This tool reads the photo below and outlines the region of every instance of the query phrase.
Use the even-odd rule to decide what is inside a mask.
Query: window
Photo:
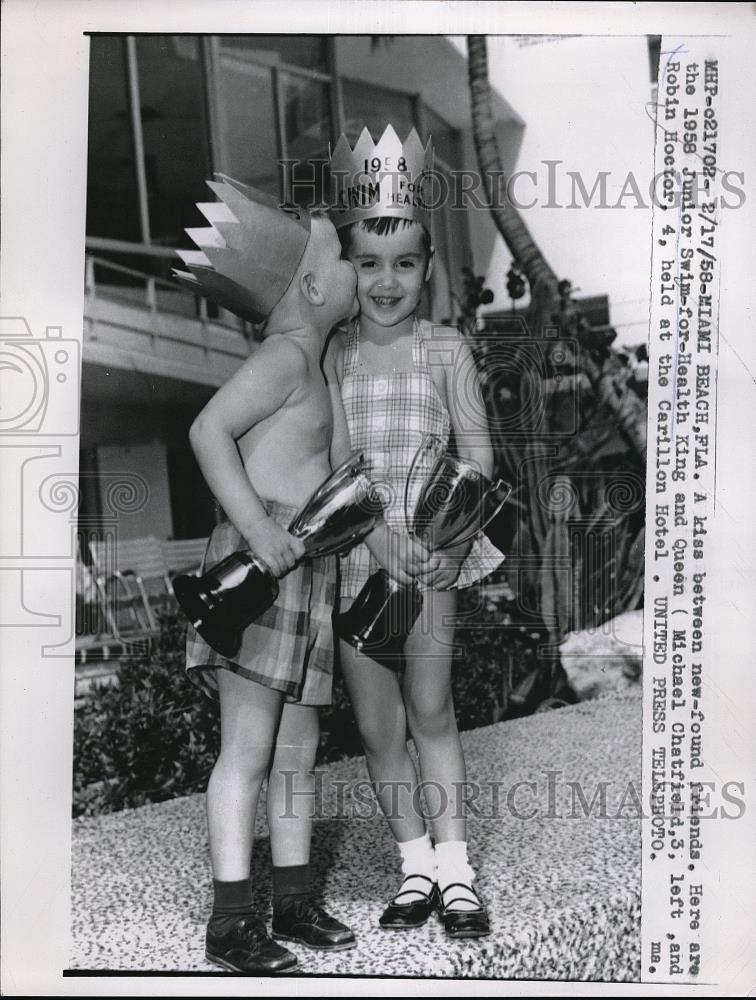
[[[174,246],[186,243],[185,226],[200,223],[194,203],[208,199],[210,193],[204,183],[211,173],[205,113],[204,92],[199,38],[190,36],[156,36],[136,39],[148,207],[151,242]]]
[[[86,230],[89,235],[137,242],[141,240],[139,203],[126,71],[125,38],[103,36],[92,38],[90,56],[87,214]]]
[[[329,195],[324,189],[325,164],[328,158],[331,127],[328,85],[306,77],[300,77],[283,71],[280,75],[281,98],[283,109],[285,155],[287,159],[298,161],[293,167],[292,199],[305,206],[317,204]]]
[[[467,213],[453,209],[451,205],[455,199],[455,179],[452,172],[462,165],[459,133],[424,102],[421,109],[421,119],[423,127],[423,142],[432,137],[434,152],[434,169],[446,179],[444,187],[449,196],[433,213],[433,239],[436,252],[433,297],[434,317],[454,319],[458,308],[452,296],[461,292],[461,269],[471,258],[469,240]]]
[[[431,135],[436,156],[451,168],[458,168],[462,165],[459,147],[459,133],[425,103],[423,109],[423,121],[425,128],[425,134],[422,139],[427,142],[427,136]]]
[[[278,68],[281,60],[320,65],[325,57],[324,40],[308,38],[283,40],[252,36],[238,37],[220,36],[219,41],[219,98],[217,106],[220,144],[219,155],[224,170],[234,177],[277,196],[292,196],[302,204],[313,204],[323,197],[323,165],[308,162],[327,159],[331,135],[330,92],[328,79],[311,72],[301,75],[293,68]],[[281,159],[300,161],[286,181],[279,163]],[[281,190],[293,178],[293,192]]]
[[[281,193],[278,163],[277,123],[271,69],[250,61],[248,54],[238,43],[245,39],[233,39],[222,37],[220,47],[217,112],[220,147],[216,154],[224,172],[238,180],[275,195]]]
[[[436,250],[436,266],[445,279],[444,283],[448,289],[449,299],[448,310],[444,310],[444,315],[454,318],[458,306],[451,300],[451,293],[461,294],[461,269],[472,260],[470,245],[467,211],[453,208],[455,179],[439,158],[435,163],[435,171],[446,178],[445,190],[449,195],[433,213],[433,239]],[[434,309],[437,296],[434,299]]]
[[[259,35],[225,35],[220,37],[225,51],[240,50],[246,55],[252,55],[256,62],[269,65],[285,64],[326,73],[327,64],[326,38],[322,36],[290,35],[271,36]]]
[[[341,82],[346,134],[352,145],[357,141],[363,127],[367,127],[376,142],[390,122],[401,139],[404,140],[415,123],[414,114],[414,100],[412,96],[401,92],[358,81],[342,78]]]

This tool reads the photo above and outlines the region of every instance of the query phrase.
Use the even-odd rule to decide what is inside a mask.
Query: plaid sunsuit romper
[[[190,623],[187,635],[187,672],[208,695],[217,697],[216,669],[226,669],[246,678],[282,692],[286,701],[309,706],[322,706],[331,704],[333,661],[332,611],[336,597],[336,555],[300,560],[292,570],[279,580],[280,591],[275,603],[244,630],[241,646],[233,661],[226,659],[209,646]],[[208,542],[203,562],[203,571],[234,552],[248,547],[241,535],[229,521],[216,526]],[[266,511],[278,523],[287,528],[297,512],[296,508],[273,501],[263,500]]]
[[[359,371],[359,326],[356,322],[348,332],[345,346],[341,391],[353,449],[363,451],[370,466],[371,477],[385,505],[385,518],[389,528],[407,535],[404,507],[407,476],[416,453],[426,435],[435,434],[448,446],[451,429],[451,418],[432,378],[426,343],[432,336],[433,325],[427,321],[415,319],[412,350],[413,371],[379,376]],[[341,557],[340,608],[344,611],[355,598],[370,575],[381,568],[364,543]],[[483,533],[477,535],[455,583],[454,588],[464,588],[490,574],[505,558]],[[418,490],[424,476],[419,474],[416,479]],[[411,510],[417,495],[409,497]],[[426,469],[417,471],[427,474],[430,470],[430,460]]]

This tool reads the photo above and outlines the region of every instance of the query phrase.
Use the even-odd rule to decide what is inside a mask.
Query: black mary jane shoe
[[[486,910],[472,886],[464,883],[451,883],[444,888],[441,894],[441,904],[439,912],[447,936],[455,939],[478,938],[490,935],[490,925]],[[451,909],[455,903],[464,902],[468,903],[472,902],[471,896],[479,903],[475,909]],[[468,895],[455,895],[449,891],[455,889],[463,889]]]
[[[274,938],[303,945],[310,948],[326,951],[339,951],[353,948],[356,944],[355,937],[351,929],[331,916],[311,898],[307,897],[289,901],[274,909],[272,924],[272,934]]]
[[[401,890],[389,904],[379,919],[379,925],[384,929],[409,929],[419,927],[426,923],[430,916],[439,903],[438,888],[435,882],[426,876],[416,874],[405,876],[402,886],[410,879],[422,879],[428,883],[428,891],[424,898],[402,903],[400,901],[403,896],[417,895],[421,890],[409,889]]]

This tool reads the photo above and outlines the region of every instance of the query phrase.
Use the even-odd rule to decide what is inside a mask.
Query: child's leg
[[[403,693],[410,733],[417,747],[422,781],[431,784],[427,792],[436,842],[464,841],[466,837],[466,819],[463,806],[463,793],[466,776],[465,764],[454,711],[451,687],[451,657],[454,626],[444,619],[453,617],[456,607],[456,591],[424,591],[423,610],[405,646],[407,664],[404,678]]]
[[[355,946],[355,936],[348,927],[332,917],[315,901],[312,893],[309,861],[315,800],[313,771],[319,739],[318,708],[288,703],[284,705],[276,740],[276,747],[268,778],[267,810],[273,868],[273,933],[275,937],[323,950],[341,950]]]
[[[220,668],[217,672],[221,711],[221,750],[208,784],[207,797],[208,832],[214,880],[214,904],[206,935],[206,958],[224,968],[253,975],[283,972],[296,966],[296,956],[269,938],[262,920],[253,913],[250,871],[255,814],[260,789],[268,768],[282,705],[282,694]]]
[[[270,763],[283,702],[281,693],[237,675],[228,670],[220,668],[217,672],[221,715],[221,750],[208,783],[207,796],[208,831],[213,874],[216,881],[233,882],[249,878],[256,807],[261,787]]]
[[[407,747],[407,720],[399,680],[394,672],[359,653],[349,644],[342,642],[340,647],[342,670],[349,692],[362,743],[365,750],[367,767],[381,808],[398,843],[413,841],[425,835],[425,820],[412,805],[417,803],[417,774]]]
[[[456,591],[425,591],[423,611],[405,646],[407,663],[403,691],[410,732],[417,747],[422,781],[429,783],[428,796],[436,844],[437,878],[443,904],[455,913],[444,919],[448,930],[454,936],[477,936],[488,932],[487,920],[481,909],[480,902],[471,887],[474,875],[467,858],[465,800],[466,769],[454,711],[451,686],[451,657],[454,628],[452,623],[457,601]]]
[[[419,926],[430,914],[429,901],[436,874],[433,850],[419,806],[417,773],[407,747],[407,722],[399,680],[396,674],[367,657],[359,654],[350,645],[341,642],[341,663],[366,757],[369,774],[374,784],[377,798],[399,848],[402,858],[402,870],[405,876],[400,893],[382,916],[380,921],[383,927]]]
[[[270,832],[272,863],[275,867],[308,865],[309,861],[314,802],[314,779],[312,771],[314,767],[319,738],[318,708],[287,703],[283,707],[268,784],[267,811]]]

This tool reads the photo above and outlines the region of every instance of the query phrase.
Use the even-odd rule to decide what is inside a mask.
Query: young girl
[[[475,363],[458,330],[418,320],[415,313],[432,268],[433,251],[427,229],[418,222],[393,215],[351,221],[339,230],[344,252],[357,271],[359,318],[332,338],[324,365],[340,385],[351,448],[364,450],[387,507],[384,524],[341,561],[340,611],[347,610],[372,572],[382,566],[401,584],[418,580],[424,589],[424,607],[405,647],[405,668],[401,676],[341,641],[341,661],[376,794],[401,852],[404,881],[378,922],[386,929],[421,926],[438,905],[447,934],[453,937],[478,937],[490,933],[487,913],[473,886],[474,873],[468,862],[464,793],[466,773],[451,694],[451,661],[456,591],[493,571],[504,556],[483,536],[452,551],[430,554],[407,534],[404,513],[404,489],[411,462],[426,435],[433,434],[448,442],[453,431],[457,454],[491,477],[492,451]],[[421,810],[417,773],[407,747],[407,729],[414,740],[434,834],[434,847]]]

